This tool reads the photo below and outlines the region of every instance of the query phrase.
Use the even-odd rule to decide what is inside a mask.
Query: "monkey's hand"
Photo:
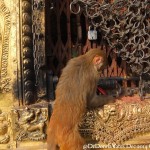
[[[92,99],[88,101],[87,106],[88,104],[88,108],[92,108],[101,107],[105,105],[106,104],[113,103],[117,100],[116,99],[114,96],[106,95],[95,95]]]
[[[102,97],[104,101],[104,105],[107,104],[116,102],[116,100],[118,96],[114,95],[109,95],[103,96],[104,95],[100,96],[102,100]]]
[[[106,104],[113,103],[116,101],[116,96],[112,95],[100,95],[99,97],[99,101],[103,101],[102,106]]]

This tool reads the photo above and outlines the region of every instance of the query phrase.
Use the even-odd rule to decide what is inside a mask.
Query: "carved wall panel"
[[[2,93],[9,92],[10,90],[10,80],[11,80],[9,76],[8,75],[8,63],[9,55],[10,33],[10,25],[11,27],[10,20],[10,12],[6,6],[4,2],[5,1],[0,0],[0,19],[1,17],[0,22],[0,92],[4,92]]]
[[[0,108],[0,149],[13,149],[14,145],[13,138],[12,140],[11,120],[10,111],[5,111],[7,110],[3,107],[4,108]]]
[[[48,108],[39,106],[30,106],[30,107],[14,109],[12,111],[12,121],[13,121],[12,125],[13,131],[13,137],[15,141],[42,141],[46,139],[46,132],[48,117]]]
[[[8,118],[8,114],[4,112],[2,112],[1,108],[0,111],[0,144],[5,144],[9,142],[10,140],[10,136],[8,132],[8,130],[10,126],[10,121],[9,123],[10,118]]]
[[[17,90],[18,89],[13,87],[15,83],[17,86],[17,71],[19,59],[18,59],[19,41],[19,31],[19,18],[18,14],[19,10],[18,0],[0,0],[0,149],[13,149],[13,145],[14,143],[12,137],[11,122],[11,118],[10,113],[11,107],[14,103],[16,99],[15,95],[13,93],[13,89]]]
[[[0,0],[0,101],[0,106],[10,106],[16,99],[20,99],[18,97],[19,89],[20,71],[20,48],[19,23],[19,5],[18,0],[11,0],[13,1],[5,0]]]
[[[24,150],[24,146],[28,146],[30,142],[33,147],[33,143],[38,146],[43,145],[46,138],[46,130],[48,114],[48,108],[42,104],[41,106],[32,106],[25,108],[20,107],[25,104],[29,104],[33,103],[36,95],[35,88],[34,67],[33,46],[32,21],[33,1],[29,0],[0,0],[0,149],[15,149],[21,145]],[[12,108],[13,105],[16,108]],[[44,47],[42,50],[44,51]]]
[[[21,104],[27,103],[26,104],[33,102],[34,98],[33,94],[34,86],[34,82],[33,53],[33,49],[32,30],[32,1],[22,0],[23,1],[16,0],[12,0],[11,2],[7,0],[0,0],[0,55],[0,93],[12,92],[11,93],[10,100],[19,99]]]
[[[0,149],[13,149],[20,148],[27,149],[24,147],[30,148],[34,146],[35,150],[36,149],[44,147],[43,150],[46,146],[46,133],[48,121],[48,112],[49,112],[47,103],[44,104],[39,104],[31,105],[28,107],[14,107],[9,110],[10,111],[6,110],[9,108],[4,107],[0,108]]]

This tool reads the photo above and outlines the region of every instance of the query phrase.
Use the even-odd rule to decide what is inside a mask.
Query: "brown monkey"
[[[82,150],[85,143],[84,139],[80,135],[78,131],[78,125],[80,122],[84,113],[86,112],[87,108],[92,108],[105,105],[105,104],[114,100],[114,98],[109,98],[105,96],[104,97],[96,95],[97,83],[99,79],[99,74],[101,70],[105,65],[106,59],[105,53],[99,49],[92,49],[85,54],[70,60],[67,65],[63,70],[56,89],[56,98],[53,111],[48,129],[48,136],[47,140],[48,150],[57,150],[57,144],[60,148],[60,150]]]

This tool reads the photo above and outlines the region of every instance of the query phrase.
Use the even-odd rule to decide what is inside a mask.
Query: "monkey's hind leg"
[[[57,146],[56,139],[55,130],[53,130],[50,126],[47,133],[48,137],[47,135],[47,150],[59,150]]]
[[[70,134],[63,135],[62,139],[61,137],[60,146],[60,150],[83,150],[83,147],[85,143],[85,141],[81,136],[78,130],[77,130],[70,132]]]
[[[53,139],[52,138],[48,138],[50,139],[47,141],[47,150],[59,150],[57,145]],[[53,138],[54,138],[54,137],[53,136]]]

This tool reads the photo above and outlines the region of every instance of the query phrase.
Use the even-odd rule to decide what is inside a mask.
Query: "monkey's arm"
[[[104,95],[100,95],[100,96],[95,94],[95,96],[87,101],[87,107],[90,108],[102,107],[104,105],[110,103],[115,102],[115,97],[111,96]]]

